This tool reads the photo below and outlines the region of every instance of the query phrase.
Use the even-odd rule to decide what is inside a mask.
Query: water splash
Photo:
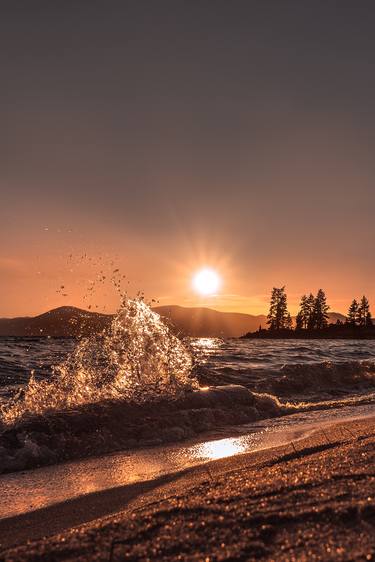
[[[32,375],[28,385],[22,395],[3,408],[1,415],[3,423],[9,424],[33,414],[42,414],[49,411],[59,411],[73,409],[81,405],[107,400],[123,399],[136,403],[150,402],[163,398],[176,399],[198,386],[192,374],[192,355],[184,343],[173,334],[158,314],[152,311],[142,299],[124,299],[123,303],[108,329],[100,334],[82,339],[68,358],[61,364],[54,368],[54,376],[49,380],[38,380]]]

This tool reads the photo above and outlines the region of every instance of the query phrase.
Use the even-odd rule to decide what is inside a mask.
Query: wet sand
[[[27,521],[21,517],[4,520],[0,526],[0,537],[3,549],[12,544],[20,546],[3,550],[0,559],[4,561],[80,560],[84,561],[109,560],[111,545],[114,549],[113,560],[253,560],[375,560],[375,417],[364,420],[334,424],[300,441],[272,449],[223,459],[154,481],[95,494],[35,512]],[[80,512],[95,513],[101,505],[105,514],[109,508],[118,513],[76,527]],[[22,544],[40,534],[44,522],[51,536]]]

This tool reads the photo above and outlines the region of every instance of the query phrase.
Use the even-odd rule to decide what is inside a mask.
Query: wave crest
[[[87,404],[119,399],[137,403],[148,402],[165,398],[177,398],[198,385],[192,375],[192,356],[181,340],[174,336],[158,314],[154,312],[140,299],[126,299],[108,329],[99,334],[81,340],[77,347],[63,363],[54,368],[54,372],[51,380],[38,380],[32,376],[25,390],[15,399],[2,409],[2,423],[7,424],[13,423],[23,417],[53,411],[69,410]]]
[[[201,383],[211,385],[220,381],[220,384],[237,384],[245,386],[255,392],[267,392],[288,398],[297,397],[308,393],[310,396],[324,392],[341,394],[364,388],[375,388],[375,362],[371,360],[354,360],[352,361],[301,363],[287,364],[278,369],[234,368],[226,366],[222,368],[211,369],[199,364],[196,369],[196,374]]]
[[[375,362],[368,360],[358,361],[332,362],[328,361],[311,364],[294,364],[284,365],[280,370],[277,376],[270,381],[270,389],[277,394],[288,395],[292,393],[301,394],[312,390],[317,392],[324,391],[341,391],[350,390],[364,386],[371,387],[375,386]]]

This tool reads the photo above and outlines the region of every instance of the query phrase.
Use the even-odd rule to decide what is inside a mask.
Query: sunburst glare
[[[198,293],[206,296],[213,295],[217,293],[220,287],[221,283],[221,279],[217,272],[209,267],[198,270],[194,275],[192,281],[194,290]]]

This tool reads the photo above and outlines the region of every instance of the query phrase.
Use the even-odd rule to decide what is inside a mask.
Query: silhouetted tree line
[[[303,295],[300,302],[300,308],[296,317],[295,326],[296,331],[306,330],[313,331],[328,328],[329,310],[325,293],[322,289],[319,289],[315,297],[312,293]],[[288,330],[292,330],[293,326],[292,318],[288,310],[285,286],[278,288],[273,288],[271,296],[269,313],[267,319],[268,329],[271,331]],[[345,324],[338,320],[336,325],[364,328],[372,328],[373,326],[369,302],[367,298],[363,296],[359,303],[355,298],[351,303]]]
[[[368,328],[373,326],[372,319],[369,302],[365,295],[363,296],[359,303],[356,299],[353,299],[348,311],[347,319],[346,323],[354,327]]]
[[[327,303],[325,292],[320,288],[316,296],[311,293],[308,295],[303,295],[300,304],[300,309],[296,317],[296,329],[301,329],[318,330],[326,328],[328,325],[328,311],[330,307]]]

